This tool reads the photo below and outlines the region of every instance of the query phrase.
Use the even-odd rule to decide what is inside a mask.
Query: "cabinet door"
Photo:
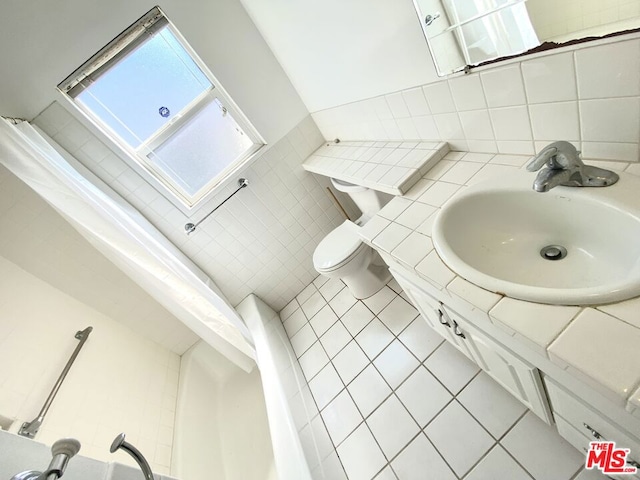
[[[473,327],[455,313],[447,310],[453,321],[460,325],[464,332],[467,344],[479,366],[488,374],[508,391],[536,414],[544,421],[549,424],[553,423],[550,411],[538,369],[494,341],[486,335]]]
[[[447,341],[476,364],[477,362],[466,340],[467,337],[466,332],[460,324],[449,316],[442,303],[441,302],[435,312],[438,319],[438,325],[435,329],[436,331],[441,330]]]
[[[475,362],[473,355],[461,336],[456,335],[454,323],[448,315],[443,304],[436,299],[423,292],[397,272],[391,269],[391,272],[428,325],[452,345],[460,351],[466,356]]]

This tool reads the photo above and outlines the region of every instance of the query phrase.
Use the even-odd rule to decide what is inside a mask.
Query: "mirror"
[[[590,38],[596,38],[640,28],[640,2],[636,0],[601,0],[597,1],[563,0],[413,0],[439,76],[444,76],[500,58],[554,48],[568,42]]]

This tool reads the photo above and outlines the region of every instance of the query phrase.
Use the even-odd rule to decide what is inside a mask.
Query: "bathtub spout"
[[[123,450],[133,457],[140,467],[144,476],[145,480],[155,480],[151,469],[147,461],[140,451],[137,448],[125,441],[125,434],[121,432],[114,440],[110,448],[110,452],[113,453],[119,449]]]

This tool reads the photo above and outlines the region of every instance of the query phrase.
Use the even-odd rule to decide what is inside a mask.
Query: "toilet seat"
[[[330,272],[342,267],[368,247],[363,243],[356,231],[357,225],[347,220],[331,232],[322,240],[314,251],[313,260],[314,266],[318,272]]]

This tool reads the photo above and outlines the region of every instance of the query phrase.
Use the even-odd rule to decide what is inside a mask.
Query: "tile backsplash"
[[[186,235],[184,225],[189,222],[196,223],[234,190],[235,185],[223,188],[192,218],[186,216],[148,183],[59,104],[54,102],[33,121],[89,169],[128,201],[214,280],[231,304],[236,305],[252,291],[278,311],[285,305],[317,275],[312,264],[313,251],[325,235],[344,220],[326,192],[327,180],[304,171],[300,164],[325,141],[309,115],[283,138],[271,146],[237,176],[247,178],[251,184],[200,225],[194,234]]]
[[[453,150],[513,154],[532,154],[554,140],[567,140],[576,144],[586,158],[635,162],[639,161],[640,124],[640,39],[636,37],[617,38],[565,48],[500,64],[477,69],[478,73],[450,77],[428,85],[363,100],[312,113],[325,138],[339,138],[343,140],[403,140],[448,141]]]

